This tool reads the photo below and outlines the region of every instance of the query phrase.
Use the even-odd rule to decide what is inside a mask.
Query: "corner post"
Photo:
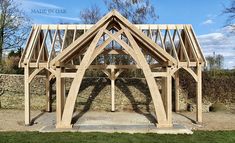
[[[66,90],[65,86],[66,82],[65,84],[65,78],[61,78],[61,106],[62,110],[61,108],[63,114],[63,112],[66,98],[65,96]],[[60,70],[64,72],[66,70],[63,68]]]
[[[179,82],[179,74],[178,70],[175,74],[175,112],[179,112],[180,108],[180,103],[179,105],[180,98],[179,87],[180,89]]]
[[[50,78],[49,80],[50,76],[50,72],[48,71],[47,70],[46,77],[46,110],[47,112],[51,112],[52,109],[51,104],[51,89]]]
[[[29,68],[27,64],[24,68],[24,86],[25,90],[24,88],[25,92],[25,125],[28,126],[29,126],[31,121],[30,114],[30,87],[29,76],[30,72],[29,74]]]
[[[171,71],[171,67],[167,67],[166,70],[167,74],[166,81],[166,109],[167,121],[169,126],[172,126],[172,77],[170,71]]]
[[[196,92],[197,95],[196,96],[197,100],[196,98],[197,101],[196,120],[198,123],[202,123],[202,69],[200,63],[197,67],[197,74],[198,78]]]
[[[163,103],[163,105],[166,112],[166,94],[167,96],[166,89],[167,88],[166,81],[166,77],[162,77],[161,80],[161,96]]]
[[[172,125],[172,77],[170,71],[171,71],[171,67],[165,67],[165,70],[167,74],[165,77],[162,77],[162,98],[163,102],[166,115],[166,120],[165,127],[171,127]]]
[[[62,116],[62,98],[61,85],[62,81],[61,83],[61,67],[56,67],[56,126],[59,126],[61,122]]]
[[[115,110],[115,72],[114,68],[111,68],[111,102],[112,106],[111,111],[114,112]]]

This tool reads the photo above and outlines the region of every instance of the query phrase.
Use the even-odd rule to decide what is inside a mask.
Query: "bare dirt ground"
[[[217,112],[203,113],[203,122],[201,125],[197,124],[194,123],[195,117],[195,113],[189,112],[183,112],[185,113],[180,113],[179,118],[175,120],[175,122],[180,124],[185,125],[185,126],[195,130],[235,130],[235,114],[230,112]],[[185,118],[181,117],[184,116]],[[176,115],[175,117],[177,117]]]
[[[235,112],[227,111],[222,112],[217,112],[203,113],[203,124],[201,125],[195,124],[193,120],[195,119],[195,113],[189,112],[173,113],[173,122],[176,124],[180,124],[194,130],[235,130]],[[0,131],[39,131],[42,127],[55,124],[55,112],[49,113],[38,111],[31,111],[31,116],[35,123],[31,126],[24,126],[24,110],[7,110],[3,109],[5,110],[0,110]],[[139,114],[131,112],[97,112],[89,111],[84,114],[80,114],[76,124],[93,124],[91,125],[98,124],[150,124],[152,119],[145,115]]]

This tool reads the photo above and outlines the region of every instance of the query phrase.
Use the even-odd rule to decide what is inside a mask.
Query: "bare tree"
[[[150,1],[151,0],[103,0],[106,6],[109,11],[113,9],[114,9],[118,10],[121,14],[133,23],[135,24],[150,23],[155,23],[158,18],[158,17],[156,14],[155,9]],[[102,15],[100,9],[97,5],[92,5],[91,7],[81,10],[80,15],[81,21],[86,24],[93,24],[97,22],[101,17]]]
[[[83,9],[85,10],[80,11],[80,15],[81,21],[85,24],[94,24],[101,18],[101,14],[100,9],[97,5],[91,5],[93,6]]]
[[[224,59],[223,55],[219,54],[217,55],[216,55],[215,59],[217,67],[217,69],[222,69],[224,65]]]
[[[19,8],[19,4],[16,1],[12,0],[0,0],[0,46],[0,62],[2,61],[2,57],[4,50],[21,49],[27,37],[28,31],[30,27],[29,25],[30,21],[26,16],[23,11]]]
[[[233,25],[235,18],[235,0],[232,0],[230,6],[224,8],[224,9],[223,13],[227,15],[228,15],[227,22],[226,20],[227,25],[235,27],[234,23]]]
[[[105,3],[109,11],[113,9],[117,9],[121,14],[132,22],[132,23],[136,24],[149,23],[147,22],[155,23],[158,18],[158,17],[156,14],[155,9],[152,4],[150,0],[104,0]]]
[[[214,56],[207,56],[206,58],[208,65],[208,69],[206,69],[211,71],[223,69],[224,59],[223,55],[219,54],[217,56],[214,52],[213,55]]]
[[[135,24],[148,23],[148,22],[155,23],[158,18],[156,14],[155,9],[150,1],[151,0],[103,0],[106,6],[108,11],[115,9],[118,11],[125,17],[133,23]],[[96,5],[91,6],[91,7],[81,10],[80,15],[80,17],[83,23],[88,24],[94,24],[100,19],[103,14],[101,14],[100,8]],[[119,58],[120,57],[116,56],[109,55],[105,57],[105,58],[107,62],[114,61],[118,62]],[[123,59],[125,60],[121,62],[126,62],[124,63],[129,64],[134,61],[130,59],[132,58],[126,58],[128,59]]]
[[[205,68],[208,70],[212,70],[214,68],[215,64],[215,60],[213,56],[207,56],[206,58],[208,66]]]

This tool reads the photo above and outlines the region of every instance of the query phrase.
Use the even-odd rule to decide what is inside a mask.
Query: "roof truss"
[[[24,66],[26,64],[30,64],[32,63],[38,67],[40,63],[46,63],[47,67],[51,67],[56,65],[56,63],[63,63],[64,61],[68,61],[72,63],[74,56],[76,56],[76,53],[80,53],[79,57],[81,62],[81,57],[95,36],[98,32],[100,28],[108,21],[112,21],[108,26],[115,29],[120,29],[120,26],[125,27],[129,30],[133,37],[137,42],[138,46],[142,48],[146,55],[149,55],[164,65],[174,65],[176,66],[185,65],[181,63],[187,63],[188,66],[196,65],[195,63],[205,64],[205,59],[203,55],[199,44],[197,40],[191,25],[133,25],[116,11],[112,11],[102,18],[99,22],[94,25],[37,25],[33,26],[28,40],[20,61],[20,66]],[[118,54],[125,52],[121,50],[114,50],[114,48],[112,52],[106,52],[110,49],[104,49],[102,53],[111,54],[115,53]],[[110,36],[106,29],[105,34]],[[103,35],[104,40],[106,35]]]

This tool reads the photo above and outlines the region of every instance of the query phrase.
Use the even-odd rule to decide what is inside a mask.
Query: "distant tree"
[[[114,9],[118,10],[121,14],[135,24],[139,24],[151,22],[155,23],[155,22],[158,18],[158,16],[156,14],[155,9],[152,4],[150,0],[104,0],[105,4],[107,7],[109,11],[113,9]]]
[[[150,22],[155,23],[158,18],[157,13],[156,15],[155,9],[152,4],[150,0],[103,0],[109,12],[110,11],[114,9],[118,10],[121,14],[133,23],[136,24],[148,23]],[[80,17],[82,22],[86,24],[93,24],[97,22],[101,17],[102,16],[100,8],[96,5],[91,5],[93,6],[84,9],[80,11]]]
[[[8,58],[13,57],[20,57],[21,55],[21,49],[16,49],[18,50],[11,50],[8,54]]]
[[[208,70],[210,70],[211,71],[223,69],[223,65],[224,59],[223,55],[220,54],[216,55],[215,56],[215,52],[213,56],[207,56],[206,58],[208,65],[207,71]]]
[[[26,40],[29,28],[29,20],[24,13],[19,7],[19,4],[17,3],[13,0],[0,0],[0,64],[2,60],[3,51],[6,50],[17,49],[21,49]]]
[[[125,17],[130,21],[135,24],[150,23],[148,22],[155,23],[158,18],[156,14],[155,9],[152,4],[150,0],[103,0],[105,4],[108,11],[115,9],[118,11]],[[84,9],[80,11],[80,16],[82,23],[87,24],[93,24],[97,22],[101,17],[104,14],[102,14],[100,9],[96,4],[92,6]],[[129,64],[134,61],[130,57],[121,59],[120,57],[111,55],[107,55],[107,56],[98,58],[98,63],[100,58],[100,60],[106,59],[105,60],[108,64],[113,62],[125,64]],[[148,62],[152,63],[152,59],[149,59]]]
[[[212,56],[208,56],[206,57],[207,63],[207,70],[210,70],[214,68],[215,66],[215,58]]]
[[[81,11],[80,10],[80,15],[81,21],[85,24],[95,24],[99,19],[100,21],[101,15],[100,9],[97,5],[93,5],[90,7],[86,8]]]
[[[218,55],[217,54],[215,58],[217,59],[215,59],[217,67],[217,69],[222,69],[224,65],[224,59],[223,55],[219,54]]]

